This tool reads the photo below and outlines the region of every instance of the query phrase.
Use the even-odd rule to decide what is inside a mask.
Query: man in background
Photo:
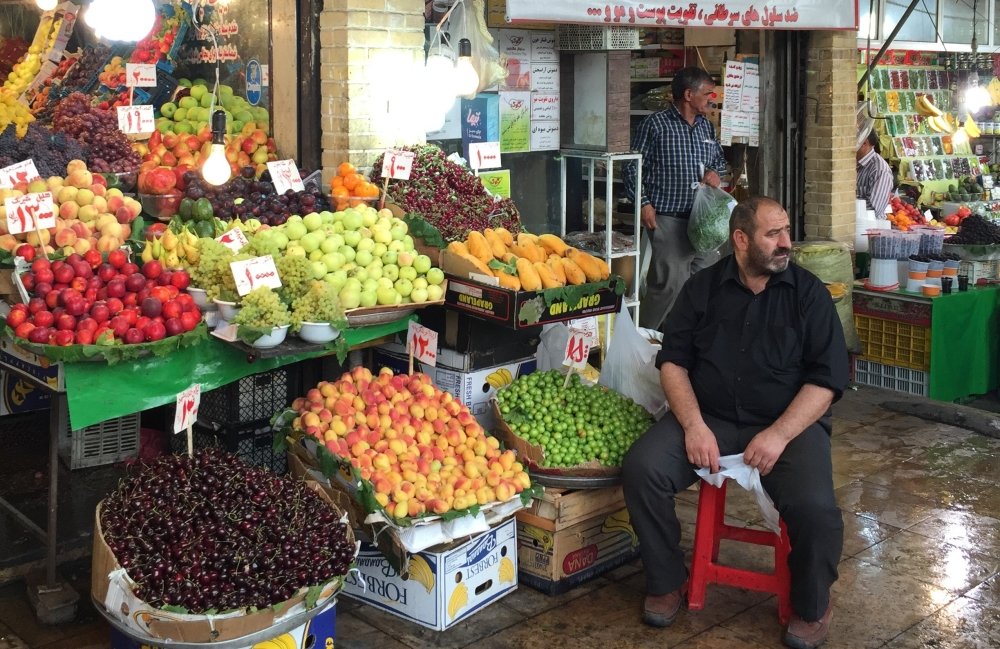
[[[892,170],[886,161],[880,156],[879,147],[879,138],[874,128],[869,128],[856,152],[857,162],[857,173],[856,198],[865,200],[868,208],[875,212],[875,217],[880,219],[884,217],[894,185]]]

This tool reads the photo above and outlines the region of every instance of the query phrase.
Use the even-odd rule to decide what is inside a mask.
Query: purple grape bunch
[[[265,608],[287,600],[302,587],[319,585],[347,573],[356,551],[336,511],[300,481],[278,476],[262,468],[249,466],[235,456],[218,449],[204,449],[193,456],[164,456],[140,466],[102,503],[100,519],[104,538],[117,560],[134,582],[135,595],[154,607],[178,607],[192,613]]]
[[[308,189],[301,191],[288,190],[283,194],[277,194],[267,172],[256,180],[254,166],[245,166],[240,174],[221,186],[214,186],[206,182],[198,172],[190,171],[185,174],[185,196],[194,200],[205,197],[212,203],[215,216],[225,220],[236,218],[241,220],[258,219],[262,224],[274,226],[283,224],[292,215],[302,215],[331,209],[330,198],[318,190]]]
[[[82,93],[76,92],[61,100],[53,113],[52,129],[74,138],[87,148],[90,170],[97,172],[128,172],[137,170],[141,162],[140,156],[132,148],[127,138],[119,129],[116,115],[110,111],[98,109],[92,106],[88,97]]]

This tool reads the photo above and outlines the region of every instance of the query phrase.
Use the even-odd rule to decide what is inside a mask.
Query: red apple
[[[74,279],[75,275],[72,267],[65,264],[54,266],[52,271],[55,282],[68,284]]]
[[[114,277],[116,273],[116,269],[110,263],[104,263],[99,266],[97,270],[97,277],[102,281],[106,283],[111,281]]]
[[[69,284],[70,288],[71,288],[82,294],[87,288],[87,280],[82,277],[74,277]]]
[[[96,331],[99,325],[96,320],[91,317],[83,317],[78,320],[76,328],[78,330],[82,330],[84,329],[92,331]]]
[[[109,324],[116,338],[123,338],[125,334],[130,328],[130,324],[127,318],[123,316],[116,316],[110,320]]]
[[[6,324],[13,329],[15,329],[28,320],[30,314],[26,308],[22,309],[12,309],[9,313],[6,319]]]
[[[136,293],[144,288],[146,283],[146,278],[140,273],[134,273],[129,275],[125,282],[125,287],[128,292]]]
[[[95,249],[91,249],[84,253],[83,258],[86,263],[93,269],[97,268],[101,265],[102,261],[101,253]]]
[[[61,292],[56,290],[52,290],[46,295],[45,300],[46,306],[50,309],[55,309],[60,304],[59,297]]]
[[[171,284],[179,290],[185,290],[190,284],[190,275],[184,270],[173,272],[171,279]]]
[[[121,315],[125,317],[130,327],[135,326],[139,317],[139,313],[138,309],[134,306],[127,306],[121,311]]]
[[[90,315],[93,320],[99,324],[106,322],[110,319],[111,313],[109,308],[106,303],[97,302],[90,308]]]
[[[119,298],[107,298],[107,305],[110,312],[111,316],[117,315],[123,310],[124,306],[123,302]]]
[[[41,297],[33,297],[29,299],[27,306],[29,313],[33,315],[40,311],[45,309],[46,305],[44,299]]]
[[[196,310],[192,310],[190,311],[185,311],[181,314],[180,319],[181,322],[185,331],[191,331],[196,328],[201,319],[201,314]]]
[[[141,311],[144,316],[151,318],[153,318],[160,315],[163,307],[163,302],[162,302],[154,297],[146,297],[141,304]]]
[[[21,275],[20,278],[21,281],[26,290],[30,293],[34,290],[35,283],[35,279],[34,274],[30,272],[26,272]]]
[[[145,263],[142,268],[142,272],[145,277],[149,279],[157,279],[163,271],[162,264],[157,260],[152,260]]]
[[[31,265],[31,270],[36,273],[42,269],[51,269],[51,264],[47,258],[42,257],[34,260]]]
[[[75,331],[77,322],[75,317],[67,313],[64,313],[59,315],[56,321],[56,329],[63,331]]]
[[[166,336],[176,336],[186,331],[186,330],[180,317],[174,317],[166,320],[164,324],[166,333]]]
[[[121,299],[126,295],[127,291],[125,280],[115,279],[109,282],[106,288],[108,297]]]
[[[139,266],[132,262],[128,262],[120,268],[120,272],[127,277],[131,275],[139,272]]]
[[[165,319],[178,318],[183,311],[183,305],[179,302],[175,300],[171,300],[163,304],[162,309],[162,315]]]
[[[53,330],[46,326],[37,326],[31,330],[28,336],[28,341],[36,343],[47,344],[49,339],[50,334]]]
[[[65,312],[72,316],[78,317],[86,313],[88,309],[88,302],[83,298],[70,297],[65,304]]]
[[[40,298],[44,298],[48,293],[52,291],[52,287],[50,283],[40,282],[35,284],[34,294]]]
[[[51,285],[54,281],[54,275],[52,270],[48,267],[33,270],[36,286],[40,283],[45,283]]]
[[[172,280],[173,271],[169,271],[165,270],[159,276],[156,281],[156,284],[160,286],[166,286],[171,284]]]

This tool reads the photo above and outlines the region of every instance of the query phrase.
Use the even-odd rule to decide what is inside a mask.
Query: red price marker
[[[585,368],[589,357],[590,347],[584,334],[576,332],[572,332],[567,343],[563,365],[568,366],[574,369],[581,369]]]
[[[410,373],[413,374],[413,360],[415,359],[424,364],[436,367],[438,343],[438,333],[415,322],[410,320],[408,327],[407,347],[410,360]]]

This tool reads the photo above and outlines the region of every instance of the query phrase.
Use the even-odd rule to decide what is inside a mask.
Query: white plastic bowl
[[[186,290],[187,292],[192,298],[195,304],[200,307],[203,311],[207,309],[215,309],[214,305],[210,303],[207,297],[207,291],[203,289],[189,286]]]
[[[339,330],[333,327],[328,323],[303,322],[300,330],[298,333],[299,338],[307,342],[316,343],[325,343],[335,340],[339,335]]]
[[[237,303],[233,302],[223,301],[218,299],[214,299],[213,302],[218,306],[222,319],[227,322],[231,322],[239,312],[241,308]]]
[[[270,348],[275,347],[280,344],[285,340],[290,325],[286,325],[279,327],[274,327],[270,334],[265,335],[255,341],[252,346],[256,348]]]

